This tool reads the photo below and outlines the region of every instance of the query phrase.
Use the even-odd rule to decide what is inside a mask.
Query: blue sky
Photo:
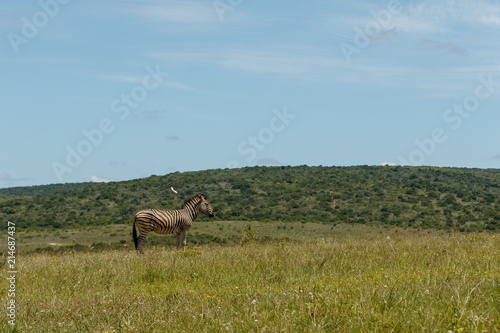
[[[491,168],[500,168],[500,2],[495,0],[461,1],[456,0],[408,1],[279,1],[244,0],[84,1],[52,0],[30,1],[4,0],[0,5],[0,96],[1,110],[0,187],[20,186],[66,182],[124,180],[182,171],[257,165],[372,165],[388,164]]]

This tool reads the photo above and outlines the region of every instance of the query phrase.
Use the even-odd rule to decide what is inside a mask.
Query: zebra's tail
[[[136,228],[136,217],[134,217],[133,226],[133,238],[136,250],[138,249],[138,238]]]

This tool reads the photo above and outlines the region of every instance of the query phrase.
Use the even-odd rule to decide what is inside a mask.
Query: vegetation
[[[267,222],[223,221],[213,223],[208,220],[197,221],[189,232],[187,240],[188,246],[212,244],[237,244],[258,239],[259,242],[298,240],[309,240],[334,236],[340,233],[357,233],[356,228],[362,225],[356,225],[342,224],[334,226],[329,224],[289,222]],[[133,227],[129,224],[91,227],[84,227],[76,229],[56,229],[48,228],[44,230],[29,230],[19,231],[15,234],[16,240],[16,252],[22,254],[37,252],[60,253],[72,250],[81,251],[99,251],[103,249],[116,248],[127,249],[132,251],[134,247],[131,232]],[[145,241],[145,252],[154,247],[175,248],[175,235],[160,235],[153,232],[149,234]],[[0,253],[7,253],[7,243],[0,243]]]
[[[500,230],[500,170],[458,169],[423,167],[383,167],[369,166],[347,167],[256,167],[167,174],[143,179],[102,184],[55,185],[26,188],[5,189],[0,192],[0,220],[16,222],[19,229],[70,228],[116,224],[130,224],[135,211],[146,208],[178,209],[184,201],[201,192],[206,194],[216,213],[215,220],[305,222],[313,221],[328,223],[353,223],[371,225],[386,225],[416,228],[452,229],[466,231]],[[178,196],[170,190],[171,185],[178,191]]]
[[[68,251],[64,254],[40,253],[20,256],[17,266],[17,331],[30,332],[259,332],[498,332],[500,325],[500,274],[499,238],[489,233],[462,233],[391,228],[376,228],[352,224],[347,230],[345,223],[335,236],[322,239],[261,242],[262,237],[254,226],[239,234],[246,237],[244,242],[222,245],[206,245],[179,252],[159,247],[147,249],[143,257],[130,250],[111,250],[88,252]],[[12,330],[6,319],[0,322],[0,331],[7,332]],[[7,290],[8,279],[0,279],[0,289]],[[8,293],[1,293],[2,304],[6,304]]]
[[[4,188],[0,189],[0,201],[16,198],[47,194],[62,192],[93,185],[96,185],[96,183],[88,182],[84,182],[80,183],[76,183],[54,184],[39,186],[14,187],[10,188]]]

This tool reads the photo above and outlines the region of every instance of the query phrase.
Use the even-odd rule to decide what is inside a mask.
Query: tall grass
[[[274,242],[262,244],[252,241],[239,245],[213,245],[176,252],[171,249],[145,248],[146,255],[142,256],[130,251],[116,250],[97,253],[35,254],[18,257],[17,303],[17,330],[24,332],[273,332],[498,332],[500,325],[500,239],[490,234],[418,234],[396,236],[372,235],[309,241]],[[3,319],[0,330],[7,332],[11,327]],[[1,279],[2,290],[6,290],[7,280]],[[2,299],[5,305],[7,295],[3,292]]]

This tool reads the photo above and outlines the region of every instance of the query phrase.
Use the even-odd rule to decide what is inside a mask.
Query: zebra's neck
[[[183,209],[187,211],[188,214],[192,221],[194,221],[199,213],[199,202],[193,202],[195,203],[188,202]]]

